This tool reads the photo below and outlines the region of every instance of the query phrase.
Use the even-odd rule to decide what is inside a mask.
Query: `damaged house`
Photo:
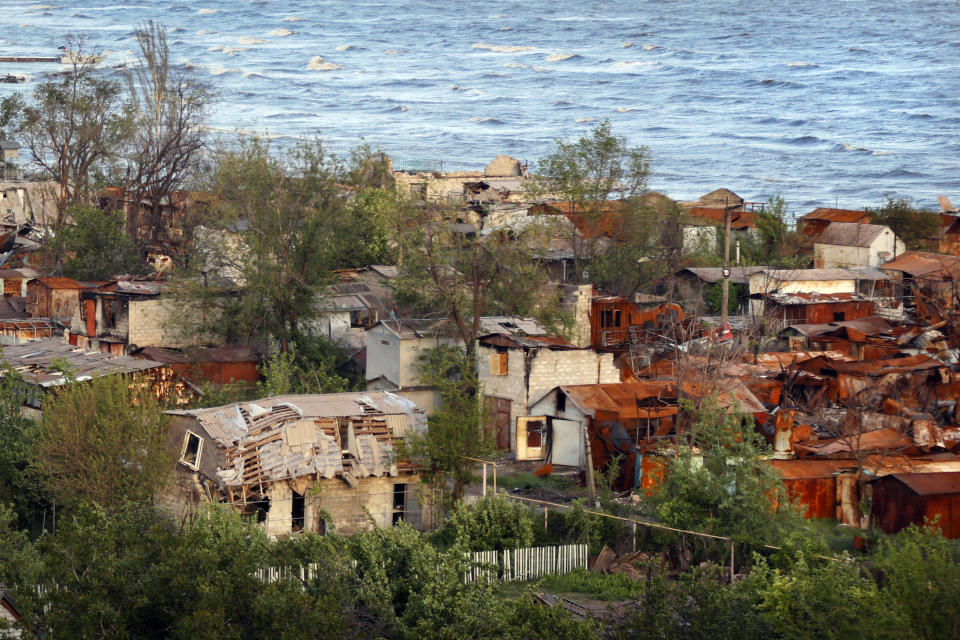
[[[524,417],[530,401],[538,398],[554,387],[558,381],[574,384],[620,383],[620,372],[614,365],[613,353],[598,353],[588,348],[579,348],[557,336],[519,335],[515,334],[492,333],[479,338],[477,352],[478,377],[484,392],[489,414],[490,428],[499,449],[515,452],[517,460],[540,459],[542,444],[539,428],[527,429]]]
[[[423,431],[426,423],[424,415],[411,401],[386,391],[279,396],[213,408],[170,412],[174,418],[169,438],[179,452],[177,480],[173,501],[176,509],[190,509],[201,501],[227,502],[245,514],[254,515],[271,537],[302,531],[324,533],[329,523],[345,535],[377,526],[389,526],[402,520],[418,528],[430,527],[431,510],[420,508],[416,491],[418,479],[413,465],[398,457],[398,445],[407,433]]]

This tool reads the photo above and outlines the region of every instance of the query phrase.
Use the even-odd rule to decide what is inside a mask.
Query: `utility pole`
[[[731,218],[729,205],[725,199],[724,215],[725,229],[724,252],[722,291],[721,325],[720,329],[721,333],[725,332],[728,322],[729,277],[730,273],[729,259],[730,255],[730,238]]]

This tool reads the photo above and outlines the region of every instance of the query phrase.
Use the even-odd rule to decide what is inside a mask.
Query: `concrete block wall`
[[[182,347],[199,342],[198,336],[183,329],[193,324],[182,317],[190,312],[178,307],[172,300],[158,299],[131,300],[129,304],[128,323],[129,321],[128,343],[141,346]]]
[[[315,532],[319,531],[321,509],[327,511],[332,518],[337,533],[348,535],[372,529],[374,524],[378,527],[392,527],[394,510],[394,484],[405,484],[406,509],[403,518],[417,529],[429,525],[430,518],[422,517],[417,495],[418,477],[413,474],[394,477],[362,478],[355,489],[339,478],[321,480],[305,490],[304,530]],[[272,485],[269,492],[270,506],[265,523],[266,533],[271,536],[282,536],[291,534],[293,498],[292,490],[287,482],[281,481]]]
[[[563,385],[620,383],[620,373],[613,363],[613,354],[608,353],[600,354],[591,350],[563,351],[541,350],[531,364],[529,383],[529,402],[535,402],[547,392],[557,386]]]

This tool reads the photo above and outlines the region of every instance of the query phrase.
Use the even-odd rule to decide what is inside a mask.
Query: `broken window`
[[[604,310],[601,313],[601,325],[603,328],[616,327],[620,327],[620,319],[621,311],[616,309]]]
[[[304,527],[305,515],[305,500],[304,495],[292,490],[292,500],[291,515],[292,519],[291,528],[293,532],[302,531]]]
[[[393,512],[392,523],[395,525],[404,519],[404,515],[406,503],[406,491],[407,485],[402,483],[397,483],[393,485]]]
[[[545,429],[545,421],[541,420],[528,420],[526,424],[526,441],[527,439],[526,446],[529,448],[537,448],[542,446],[543,438],[543,433]]]
[[[490,355],[490,376],[502,376],[508,374],[508,354],[505,350],[501,351],[500,350]]]
[[[833,321],[836,322],[840,322],[845,320],[845,312],[834,312],[833,315]]]
[[[109,298],[104,298],[102,301],[102,309],[104,326],[108,328],[112,328],[116,326],[116,307],[120,301],[116,301]]]
[[[198,469],[203,441],[198,435],[188,430],[185,435],[180,461],[186,465],[194,469]]]

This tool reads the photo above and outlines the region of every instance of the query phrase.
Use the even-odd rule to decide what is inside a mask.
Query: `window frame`
[[[203,446],[203,438],[198,434],[188,429],[185,432],[183,444],[179,461],[188,467],[195,470],[199,470],[199,468]],[[196,438],[198,443],[194,460],[192,464],[186,457],[188,448],[191,441],[191,437]]]

